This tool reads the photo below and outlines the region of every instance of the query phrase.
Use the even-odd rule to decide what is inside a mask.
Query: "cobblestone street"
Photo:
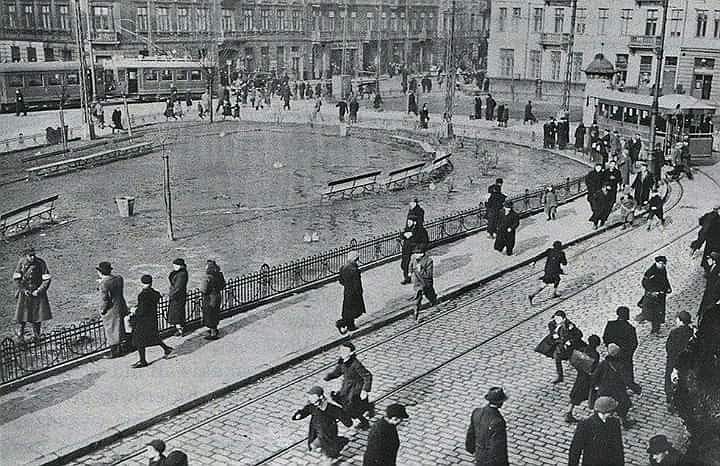
[[[510,398],[503,410],[508,424],[510,464],[566,464],[567,451],[574,427],[563,421],[575,370],[568,367],[566,381],[555,387],[550,382],[554,375],[553,362],[531,351],[544,334],[552,313],[562,308],[587,336],[602,333],[606,321],[614,318],[617,305],[627,305],[633,309],[641,294],[640,278],[657,253],[669,257],[668,273],[674,290],[668,301],[668,323],[680,309],[695,313],[704,284],[697,260],[689,257],[688,244],[693,237],[698,216],[709,208],[708,182],[685,185],[684,196],[670,212],[667,229],[648,232],[643,228],[610,231],[568,249],[569,264],[560,299],[539,298],[535,306],[528,305],[527,294],[536,288],[542,265],[520,269],[469,293],[423,313],[419,325],[407,319],[355,340],[361,361],[373,372],[375,381],[371,398],[378,400],[378,413],[390,402],[407,403],[411,420],[400,428],[401,445],[399,464],[414,465],[470,464],[471,458],[464,450],[464,436],[472,409],[484,404],[483,395],[490,386],[503,385]],[[73,464],[145,464],[143,456],[126,457],[142,451],[146,442],[155,437],[166,439],[169,449],[179,448],[187,452],[194,464],[316,464],[320,459],[308,452],[304,441],[308,422],[291,422],[290,415],[303,404],[306,388],[319,383],[335,359],[335,353],[322,354],[295,367],[154,426],[84,458]],[[627,464],[647,463],[646,442],[653,435],[662,433],[681,445],[683,432],[679,419],[666,413],[662,388],[665,338],[669,330],[663,327],[662,338],[648,336],[648,326],[638,326],[640,345],[635,357],[637,379],[643,387],[643,396],[634,396],[631,415],[639,421],[637,427],[623,433]],[[344,450],[343,464],[361,464],[367,434],[349,428],[350,445]],[[676,202],[681,190],[676,184],[673,193]],[[585,407],[577,414],[588,415]],[[335,387],[325,384],[326,391]]]

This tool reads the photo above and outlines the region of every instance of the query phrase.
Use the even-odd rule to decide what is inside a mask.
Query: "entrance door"
[[[712,75],[694,75],[694,83],[692,95],[701,99],[706,100],[710,99],[711,90],[712,86]]]
[[[128,94],[137,94],[138,90],[138,76],[136,68],[132,68],[127,70],[128,88]]]

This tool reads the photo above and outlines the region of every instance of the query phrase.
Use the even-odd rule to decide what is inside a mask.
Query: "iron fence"
[[[262,265],[259,270],[229,280],[223,294],[223,316],[245,311],[269,300],[335,279],[341,266],[348,261],[348,252],[355,250],[359,253],[359,261],[362,266],[368,266],[398,257],[401,252],[401,231],[400,230],[360,241],[352,240],[346,245],[315,255],[306,257],[276,266]],[[100,319],[93,319],[54,330],[34,342],[18,342],[11,338],[5,338],[0,344],[0,367],[1,383],[5,384],[35,373],[85,356],[108,348]],[[432,245],[456,240],[486,227],[485,206],[475,208],[456,212],[433,220],[425,224]],[[511,197],[520,216],[526,216],[542,208],[544,189],[536,189]],[[188,292],[185,311],[187,325],[191,327],[200,325],[202,317],[202,294],[196,289]],[[566,202],[572,197],[585,192],[584,177],[576,177],[554,185],[559,201]],[[158,327],[163,332],[170,331],[174,327],[167,322],[168,300],[164,297],[158,308]]]

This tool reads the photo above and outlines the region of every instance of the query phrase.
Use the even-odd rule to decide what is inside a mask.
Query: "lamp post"
[[[446,65],[447,74],[446,79],[445,112],[444,116],[447,126],[447,131],[446,136],[453,139],[454,135],[452,121],[456,80],[456,69],[454,55],[455,21],[456,1],[453,0],[451,14],[451,28],[450,35],[447,46]]]
[[[651,114],[650,131],[650,150],[653,173],[658,180],[661,173],[662,165],[664,161],[664,151],[662,154],[662,160],[659,160],[660,156],[656,154],[655,148],[657,137],[657,119],[659,115],[659,97],[661,92],[662,78],[662,68],[664,57],[664,51],[668,4],[668,0],[662,0],[662,4],[663,12],[661,26],[661,35],[658,42],[656,71]]]

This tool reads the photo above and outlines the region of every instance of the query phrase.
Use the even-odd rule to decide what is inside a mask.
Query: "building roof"
[[[595,55],[594,59],[588,66],[585,70],[585,73],[589,75],[593,74],[598,75],[612,75],[616,72],[611,62],[606,59],[602,53],[599,53]]]

